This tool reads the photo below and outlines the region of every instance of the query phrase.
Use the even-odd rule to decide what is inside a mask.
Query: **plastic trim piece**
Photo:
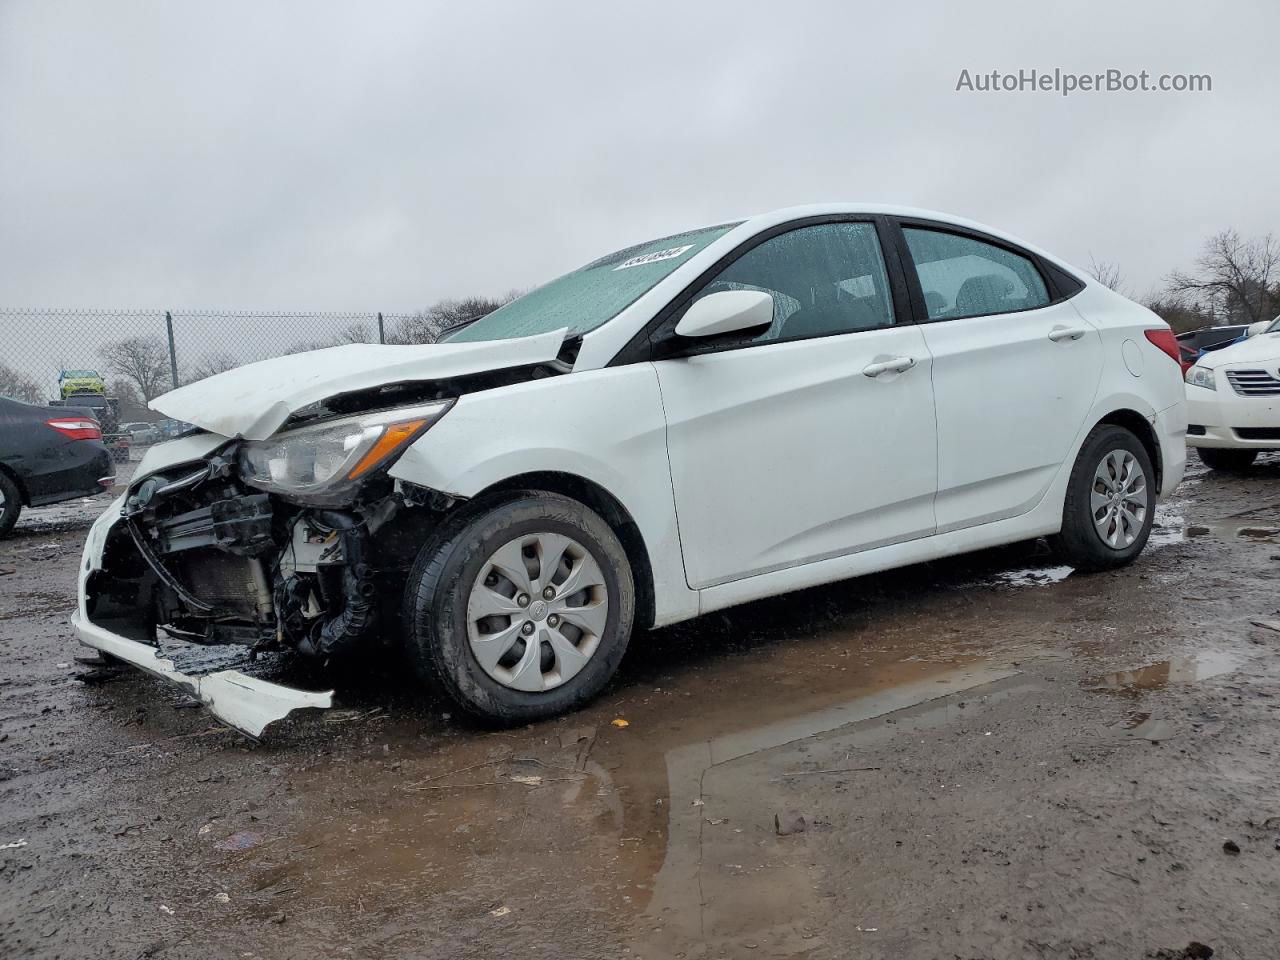
[[[284,718],[294,710],[306,708],[328,709],[333,706],[333,691],[311,692],[278,685],[231,670],[220,671],[204,676],[192,676],[178,671],[171,660],[161,657],[157,648],[114,634],[77,615],[71,622],[81,642],[188,690],[202,702],[212,714],[249,736],[258,738],[269,724]]]

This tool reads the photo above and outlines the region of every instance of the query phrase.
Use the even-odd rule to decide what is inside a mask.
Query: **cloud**
[[[1230,224],[1247,234],[1265,232],[1277,221],[1274,38],[1280,25],[1280,6],[1223,11],[1197,3],[1076,3],[1068,9],[1032,4],[672,3],[611,4],[527,3],[57,3],[11,0],[0,8],[0,305],[219,307],[246,309],[413,309],[439,298],[527,287],[631,242],[772,208],[820,199],[862,199],[933,207],[991,222],[1081,264],[1093,257],[1119,262],[1131,286],[1142,291],[1193,257],[1204,236]],[[1214,91],[1200,94],[983,94],[955,92],[959,71],[1043,69],[1210,73]]]

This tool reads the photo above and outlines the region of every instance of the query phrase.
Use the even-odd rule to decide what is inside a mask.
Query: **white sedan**
[[[1209,467],[1221,470],[1238,470],[1247,468],[1261,451],[1280,450],[1280,316],[1273,321],[1254,324],[1246,338],[1229,346],[1203,354],[1186,373],[1189,423],[1187,441]]]
[[[157,650],[172,640],[286,649],[359,667],[354,653],[392,636],[422,674],[474,715],[504,723],[526,722],[580,706],[609,682],[635,632],[771,595],[994,545],[1048,536],[1067,564],[1095,571],[1130,563],[1146,545],[1157,498],[1179,483],[1185,464],[1186,402],[1173,334],[1159,318],[1046,252],[976,223],[924,211],[858,203],[795,208],[644,242],[597,259],[428,346],[347,345],[248,365],[162,396],[153,407],[203,430],[151,448],[126,494],[95,523],[84,551],[76,627],[82,642],[188,687],[224,719],[254,734],[298,706],[325,706],[331,699],[228,671],[193,677]]]

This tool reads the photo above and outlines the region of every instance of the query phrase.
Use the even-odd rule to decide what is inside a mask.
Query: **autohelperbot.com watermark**
[[[955,92],[998,93],[1032,92],[1039,93],[1055,93],[1064,97],[1077,93],[1124,93],[1145,92],[1168,93],[1203,93],[1212,91],[1212,76],[1208,74],[1180,73],[1155,73],[1145,70],[1134,72],[1111,68],[1100,72],[1078,73],[1055,68],[1051,70],[1021,69],[1014,71],[972,71],[966,68],[961,70],[955,85]]]

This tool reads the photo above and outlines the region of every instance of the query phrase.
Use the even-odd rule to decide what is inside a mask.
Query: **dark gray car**
[[[24,506],[33,507],[100,493],[114,482],[111,458],[102,442],[100,426],[88,410],[77,407],[38,406],[0,396],[0,538],[11,530]]]

